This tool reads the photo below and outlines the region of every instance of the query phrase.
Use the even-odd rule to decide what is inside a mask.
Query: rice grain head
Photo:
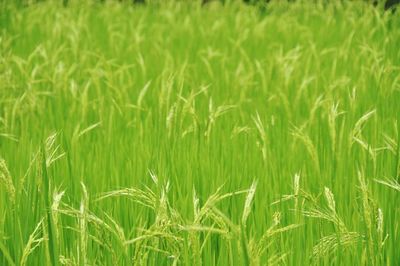
[[[254,198],[257,186],[257,181],[253,181],[253,182],[247,194],[245,202],[244,207],[242,218],[242,224],[245,228],[246,226],[246,222],[251,210],[252,203]]]
[[[0,180],[3,184],[3,185],[9,196],[9,198],[11,202],[14,206],[15,203],[16,197],[16,192],[11,175],[7,167],[6,163],[4,159],[0,157]]]
[[[29,256],[45,239],[42,235],[42,227],[44,219],[41,219],[33,231],[30,235],[27,244],[26,244],[21,256],[20,265],[23,266],[27,265],[27,260]]]

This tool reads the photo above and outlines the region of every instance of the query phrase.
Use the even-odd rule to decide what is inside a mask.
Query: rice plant
[[[359,265],[400,265],[400,48],[400,11],[385,11],[383,2],[376,5],[361,1],[270,1],[266,3],[248,4],[238,1],[150,1],[141,6],[128,1],[64,1],[4,1],[0,6],[0,265]]]

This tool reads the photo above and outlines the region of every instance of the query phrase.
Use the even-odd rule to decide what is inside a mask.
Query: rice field
[[[5,2],[0,6],[0,265],[317,265],[400,265],[400,11],[388,12],[365,2],[273,2],[267,5],[247,5],[235,0],[224,5],[217,3],[154,1],[145,5],[118,2],[70,1],[66,7],[61,2],[49,1],[20,7]]]

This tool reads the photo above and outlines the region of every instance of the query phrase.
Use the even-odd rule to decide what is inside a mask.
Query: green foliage
[[[22,8],[2,4],[0,24],[0,265],[309,265],[399,265],[400,135],[400,18],[397,13],[384,13],[371,5],[360,2],[311,3],[306,1],[292,3],[272,2],[264,9],[232,1],[222,5],[218,3],[162,2],[139,5],[110,1],[103,3],[72,1],[64,8],[61,2],[45,1]]]

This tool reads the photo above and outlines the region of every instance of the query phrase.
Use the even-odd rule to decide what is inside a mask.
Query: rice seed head
[[[303,132],[303,128],[301,128],[295,127],[293,131],[292,130],[292,134],[295,138],[300,140],[304,145],[313,162],[315,167],[318,172],[320,171],[320,165],[319,161],[318,152],[313,142],[309,136],[309,135]]]
[[[315,259],[329,255],[335,252],[339,246],[344,247],[348,247],[354,245],[358,244],[357,243],[362,237],[359,233],[355,232],[349,232],[345,233],[341,233],[340,235],[334,234],[321,238],[319,241],[313,248],[312,258]]]
[[[293,184],[293,188],[294,192],[293,196],[294,200],[294,210],[297,211],[298,209],[298,198],[300,190],[300,174],[296,173],[294,177]]]
[[[151,80],[149,80],[140,91],[138,96],[136,105],[140,108],[142,107],[142,103],[145,96],[151,84]]]
[[[153,172],[155,171],[149,170],[148,171],[153,182],[158,186],[159,182],[157,175]]]
[[[56,145],[56,141],[57,139],[58,133],[53,133],[47,138],[45,142],[46,156],[46,166],[49,167],[56,161],[63,157],[65,154],[65,153],[61,151],[61,149],[60,145]]]
[[[4,159],[0,157],[0,180],[3,184],[9,196],[10,200],[13,203],[11,204],[15,204],[16,194],[16,192],[11,175],[7,167],[6,163]]]
[[[329,209],[333,212],[331,213],[336,213],[336,206],[333,193],[331,192],[329,188],[325,187],[324,191],[325,197],[327,201]]]
[[[98,122],[93,124],[84,129],[78,133],[77,134],[76,139],[78,139],[84,135],[95,129],[100,126],[101,126],[102,122],[100,121]]]
[[[300,187],[300,174],[296,173],[294,177],[293,183],[294,195],[297,196],[299,195]]]
[[[279,225],[281,221],[281,213],[279,212],[275,212],[273,215],[273,227],[275,227]]]
[[[383,225],[384,227],[384,218],[382,210],[379,208],[378,207],[376,221],[377,227],[378,241],[379,241],[378,245],[380,250],[383,246],[385,241],[384,234]]]
[[[258,139],[257,144],[260,149],[262,153],[263,159],[266,160],[267,158],[267,143],[268,141],[266,131],[259,114],[257,111],[256,116],[257,117],[252,117],[254,123],[255,123],[257,131],[259,136],[259,141]]]
[[[383,224],[384,220],[383,217],[383,213],[381,209],[379,208],[378,207],[377,218],[377,230],[379,234],[383,233]]]
[[[177,110],[177,103],[174,103],[171,107],[169,111],[168,112],[166,119],[166,127],[168,134],[169,137],[171,137],[172,133],[172,129],[174,120],[176,116]]]
[[[64,195],[65,191],[63,191],[59,193],[58,192],[56,189],[53,194],[53,202],[51,208],[51,212],[55,228],[55,232],[57,241],[59,244],[59,226],[58,228],[59,221],[59,217],[58,212],[59,214],[59,208],[62,198]]]
[[[79,213],[79,223],[80,239],[80,243],[78,247],[79,260],[83,265],[87,265],[87,245],[89,234],[87,228],[88,217],[89,199],[88,193],[86,187],[83,182],[81,182],[82,192],[82,196]]]
[[[197,218],[199,214],[200,210],[199,205],[199,199],[198,197],[195,189],[193,185],[193,200],[194,216],[194,220],[197,220]]]
[[[374,228],[373,219],[374,219],[373,215],[374,211],[373,210],[372,201],[366,180],[365,181],[364,173],[361,169],[359,172],[358,170],[358,177],[360,185],[361,193],[363,216],[366,228],[366,235],[367,241],[368,251],[370,255],[374,253],[373,250],[375,246],[375,239],[373,235]]]
[[[358,120],[355,124],[355,125],[352,131],[352,134],[350,134],[350,148],[354,142],[355,137],[356,138],[360,138],[362,131],[363,128],[366,122],[375,114],[376,110],[374,109],[366,113],[360,118]]]
[[[393,179],[388,179],[388,178],[384,180],[379,179],[375,179],[376,182],[380,184],[384,185],[397,191],[400,192],[400,184],[397,180]]]
[[[45,240],[44,236],[40,237],[42,233],[42,227],[44,219],[42,219],[36,226],[34,230],[30,235],[27,243],[22,253],[20,264],[22,266],[28,265],[27,264],[27,260],[29,255]]]
[[[336,122],[337,117],[338,117],[346,112],[342,111],[338,111],[339,106],[339,102],[335,102],[337,103],[332,103],[328,113],[328,119],[329,131],[332,143],[332,150],[334,154],[336,151],[337,141]]]
[[[242,216],[242,225],[245,226],[246,226],[246,222],[251,210],[252,203],[254,198],[257,186],[257,181],[253,181],[253,182],[247,194],[244,206],[244,208]]]

